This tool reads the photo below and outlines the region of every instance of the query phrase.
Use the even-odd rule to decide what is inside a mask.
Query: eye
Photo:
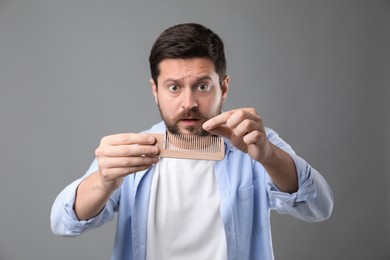
[[[174,92],[175,92],[179,91],[179,87],[176,85],[172,85],[168,87],[169,91]]]
[[[205,92],[209,90],[210,89],[210,85],[205,83],[200,83],[197,87],[198,90],[202,92]]]

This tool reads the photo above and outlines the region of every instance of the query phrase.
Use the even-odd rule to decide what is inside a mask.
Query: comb
[[[224,142],[222,137],[218,136],[202,136],[188,135],[172,134],[167,131],[165,134],[149,134],[156,138],[157,142],[156,146],[160,149],[159,157],[174,158],[192,159],[203,160],[222,160],[224,157]]]

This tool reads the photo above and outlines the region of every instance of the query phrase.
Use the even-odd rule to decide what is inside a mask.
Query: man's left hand
[[[249,156],[255,160],[262,163],[267,161],[272,152],[272,144],[267,140],[262,118],[260,116],[254,108],[242,108],[221,113],[221,114],[210,119],[203,124],[203,128],[207,131],[213,134],[222,136],[229,139],[233,145],[243,152],[248,153]]]

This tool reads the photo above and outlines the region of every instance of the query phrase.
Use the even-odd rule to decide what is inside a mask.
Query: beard
[[[221,113],[221,110],[222,104],[220,104],[216,112],[207,116],[201,113],[197,107],[195,107],[191,109],[185,110],[177,116],[171,120],[168,120],[164,115],[159,105],[158,106],[161,117],[163,120],[166,126],[168,131],[173,134],[184,135],[184,134],[180,129],[178,125],[178,124],[182,119],[187,118],[195,118],[201,122],[200,126],[187,126],[185,129],[191,133],[191,134],[199,136],[206,136],[213,135],[202,128],[203,123]]]

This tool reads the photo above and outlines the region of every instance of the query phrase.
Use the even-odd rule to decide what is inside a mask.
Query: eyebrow
[[[206,80],[212,80],[212,78],[208,75],[202,75],[198,77],[194,80],[194,82],[198,82]],[[170,78],[166,79],[163,83],[164,85],[168,83],[174,82],[175,83],[177,82],[178,84],[181,80],[182,82],[182,78],[177,79],[173,78]]]

